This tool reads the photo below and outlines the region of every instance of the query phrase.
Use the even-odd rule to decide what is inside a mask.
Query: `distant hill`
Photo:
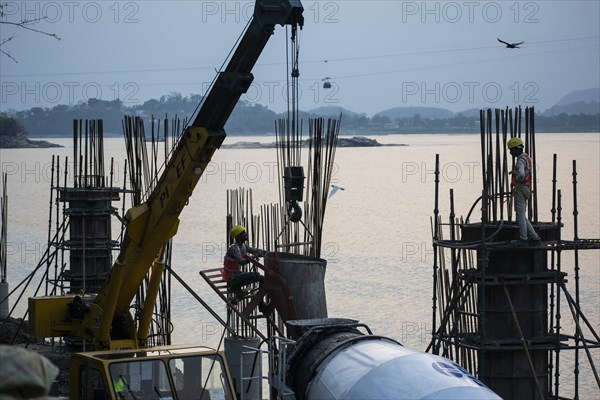
[[[356,117],[361,115],[359,113],[337,106],[324,106],[316,108],[307,111],[308,114],[321,117],[333,117],[337,118],[341,113],[344,116]]]
[[[388,109],[375,114],[377,116],[384,116],[389,118],[392,120],[399,118],[411,118],[418,114],[421,118],[428,119],[442,119],[454,117],[454,113],[448,109],[432,107],[396,107],[394,108]]]
[[[543,115],[548,116],[554,116],[562,114],[566,114],[570,115],[577,114],[586,114],[595,115],[600,114],[600,87],[591,89],[572,91],[560,99],[555,105],[543,112]]]
[[[471,117],[475,117],[479,118],[480,109],[476,108],[473,108],[469,109],[459,112],[456,113],[457,116]]]
[[[555,105],[566,105],[581,102],[593,102],[600,103],[600,88],[591,88],[593,89],[578,90],[570,92],[559,100]]]
[[[565,105],[556,105],[545,111],[542,115],[549,116],[554,116],[562,114],[566,114],[570,115],[577,114],[583,114],[596,115],[600,114],[600,102],[577,102]]]

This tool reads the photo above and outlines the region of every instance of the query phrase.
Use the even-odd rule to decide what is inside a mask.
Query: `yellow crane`
[[[221,145],[226,136],[224,126],[241,95],[247,91],[253,80],[252,69],[277,25],[289,25],[295,38],[297,28],[303,26],[303,6],[299,0],[257,0],[252,18],[224,70],[220,71],[189,126],[183,132],[154,189],[147,201],[130,209],[125,216],[126,230],[119,255],[106,282],[95,296],[66,295],[62,296],[34,297],[29,299],[29,329],[37,338],[70,336],[81,337],[92,342],[96,352],[80,353],[72,356],[71,371],[72,398],[142,398],[139,393],[150,393],[149,398],[190,398],[185,395],[193,392],[196,399],[200,393],[208,395],[212,390],[215,398],[228,398],[234,396],[226,366],[221,355],[210,349],[179,347],[146,348],[146,344],[150,323],[163,270],[162,249],[166,242],[176,234],[181,213],[214,153]],[[151,273],[141,318],[137,328],[129,311],[130,304],[150,269]]]

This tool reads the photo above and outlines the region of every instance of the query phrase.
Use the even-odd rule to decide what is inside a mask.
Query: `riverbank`
[[[361,136],[357,136],[350,138],[338,138],[337,147],[372,147],[395,146],[407,146],[407,144],[383,144],[374,139]],[[231,144],[224,144],[221,148],[248,149],[273,149],[278,147],[276,142],[265,143],[257,142],[242,141]],[[302,147],[308,147],[311,142],[307,139],[302,142]]]
[[[22,136],[0,136],[0,149],[21,148],[58,148],[64,146],[57,144],[53,143],[43,140],[32,140],[26,137]]]

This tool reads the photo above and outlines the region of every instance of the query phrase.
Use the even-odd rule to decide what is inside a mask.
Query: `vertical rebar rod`
[[[99,120],[100,128],[99,132],[100,136],[99,140],[100,152],[100,157],[99,157],[101,169],[100,170],[100,175],[102,180],[101,185],[103,188],[105,185],[105,178],[104,157],[104,138],[103,123],[103,119]]]
[[[508,109],[508,124],[510,131],[510,136],[511,138],[515,136],[513,122],[513,109],[511,108],[512,109]]]
[[[508,157],[507,150],[508,132],[507,128],[508,120],[508,106],[504,112],[503,121],[503,137],[502,146],[503,150],[502,165],[502,186],[501,195],[503,206],[504,204],[504,196],[506,196],[506,200],[507,218],[510,222],[512,219],[512,212],[511,208],[512,204],[511,199],[511,195],[507,191],[510,187],[508,177],[509,170],[508,169]],[[502,208],[504,211],[504,206]],[[503,216],[500,217],[503,219]]]
[[[63,200],[62,211],[62,217],[61,230],[62,228],[61,238],[60,242],[64,242],[64,238],[66,235],[66,231],[71,221],[67,221],[66,212],[67,206],[67,202]],[[63,273],[66,267],[65,256],[65,246],[61,246],[61,250],[60,259],[61,266],[59,275],[60,277],[64,276]],[[68,168],[68,157],[66,157],[65,162],[65,166],[63,174],[63,187],[66,188],[67,186],[69,173]],[[60,293],[63,294],[65,287],[65,279],[61,277],[60,281]],[[58,253],[56,256],[57,261],[55,267],[56,269],[58,265]],[[55,286],[54,291],[56,291],[59,287]],[[57,181],[57,187],[59,184]],[[61,344],[62,342],[62,336],[61,338]],[[58,190],[57,193],[58,196]]]
[[[486,173],[486,160],[485,153],[486,155],[485,144],[485,140],[486,118],[487,115],[485,110],[480,110],[480,129],[481,163],[481,172],[482,180],[485,187]],[[484,200],[482,197],[482,201]]]
[[[556,222],[556,201],[557,179],[557,155],[555,152],[553,155],[553,163],[552,186],[552,204],[551,213],[552,223]]]
[[[493,123],[487,137],[488,143],[487,148],[488,146],[488,173],[489,177],[490,209],[490,221],[497,221],[496,204],[496,172],[494,164],[494,133],[498,131],[499,127],[499,123],[498,114],[499,111],[496,107],[493,114]]]
[[[77,162],[79,167],[75,173],[78,187],[82,187],[81,181],[80,181],[83,169],[83,147],[82,149],[83,143],[82,139],[83,137],[83,121],[81,118],[78,122],[79,127],[78,132],[78,144],[79,144],[77,156]]]
[[[157,161],[157,149],[156,144],[158,139],[155,135],[155,119],[153,114],[151,120],[151,156],[152,154],[151,163],[151,169],[150,167],[151,172],[152,182],[155,182],[157,175],[157,167],[156,169]],[[154,184],[151,185],[154,186]]]
[[[57,236],[60,228],[59,222],[60,210],[59,200],[60,180],[60,156],[56,156],[56,177],[54,178],[56,183],[56,196],[54,201],[55,203],[55,209],[56,231]],[[55,275],[58,268],[58,259],[59,258],[55,257]],[[65,158],[65,169],[64,173],[67,173],[68,160]],[[56,242],[56,251],[58,251],[58,242]],[[66,179],[65,184],[63,190],[66,189]],[[64,211],[63,213],[63,221],[65,218]],[[49,270],[47,275],[49,278]],[[65,204],[63,201],[63,208]],[[64,224],[61,225],[64,226]]]
[[[501,173],[501,166],[500,135],[500,129],[501,117],[500,109],[495,110],[496,125],[496,129],[495,136],[496,140],[495,145],[495,176],[493,202],[494,200],[494,222],[497,222],[499,215],[502,220],[502,205],[500,193],[501,193],[501,182],[502,178]],[[500,206],[498,211],[498,203]]]
[[[124,165],[123,172],[123,197],[121,210],[121,214],[124,218],[126,214],[126,198],[127,196],[125,194],[126,190],[127,176],[127,159],[125,159],[123,165]],[[121,242],[126,239],[123,237],[125,230],[125,224],[122,224],[121,227],[121,234],[120,232]]]
[[[93,185],[95,174],[96,176],[96,164],[95,160],[96,154],[96,142],[95,138],[96,134],[96,120],[89,120],[90,127],[90,131],[89,152],[89,175],[87,180],[86,185],[89,186]]]
[[[572,167],[573,201],[573,219],[574,241],[576,244],[579,240],[578,231],[578,201],[577,194],[577,169],[576,160],[572,160]],[[580,279],[579,256],[577,245],[574,250],[574,263],[575,297],[575,302],[579,307],[580,301]],[[576,336],[575,340],[576,346],[575,345],[574,375],[575,389],[574,398],[578,400],[579,396],[579,349],[581,344],[580,337]],[[579,314],[574,315],[577,326],[579,326]]]
[[[531,154],[534,168],[532,172],[533,190],[532,196],[533,206],[534,220],[536,223],[539,221],[538,216],[538,193],[537,170],[537,162],[536,149],[537,147],[535,131],[535,116],[534,107],[530,107],[530,119],[531,147]]]
[[[85,132],[84,153],[84,167],[83,165],[84,170],[83,177],[84,181],[83,186],[87,186],[88,166],[88,145],[89,125],[90,125],[88,120],[85,120]]]
[[[73,159],[74,161],[73,172],[75,178],[77,175],[77,162],[78,156],[77,158],[78,140],[78,120],[74,118],[73,123]],[[74,179],[74,187],[78,187],[78,184],[77,179]]]
[[[494,175],[493,162],[493,151],[492,147],[493,143],[493,114],[491,109],[487,109],[488,115],[486,141],[486,152],[485,157],[487,165],[486,166],[486,179],[485,186],[487,190],[487,210],[486,223],[491,220],[492,220],[494,207],[493,206],[493,197],[494,184],[493,179]]]
[[[114,171],[114,157],[111,157],[110,171],[109,180],[109,186],[111,189],[112,192],[113,183]]]
[[[525,139],[524,137],[525,145],[524,152],[530,155],[531,157],[531,144],[529,120],[530,116],[529,111],[529,107],[526,107],[525,110]]]
[[[513,209],[513,203],[514,199],[512,195],[509,193],[507,204],[508,218],[509,222],[512,221]],[[508,117],[510,132],[510,138],[515,137],[515,129],[513,125],[513,109],[508,109]],[[511,172],[514,167],[514,157],[511,157],[510,166]],[[515,109],[515,119],[516,117],[516,107]],[[507,156],[507,163],[508,161],[508,154]],[[512,186],[511,189],[512,191]]]
[[[515,117],[514,122],[515,128],[514,126],[515,131],[515,135],[520,138],[522,138],[521,126],[522,120],[522,115],[520,106],[515,106]]]
[[[494,187],[494,177],[493,158],[493,154],[490,152],[487,157],[487,161],[488,165],[486,169],[488,175],[486,180],[487,192],[486,190],[487,195],[486,204],[487,209],[486,218],[484,225],[487,225],[488,222],[491,221],[495,222],[497,220],[496,216],[494,198],[495,200]]]
[[[532,146],[532,141],[530,131],[530,111],[529,107],[525,107],[525,147],[524,152],[528,154],[532,158],[532,152],[531,154]],[[533,214],[533,210],[532,203],[533,205],[534,187],[532,181],[531,187],[531,191],[530,195],[527,199],[527,214],[530,221],[534,221]],[[530,171],[531,177],[532,180],[535,181],[535,173],[534,175],[535,168],[535,163],[532,159],[533,171]]]
[[[433,283],[432,306],[432,340],[435,340],[436,331],[437,293],[437,284],[438,262],[437,246],[436,242],[439,235],[437,223],[439,214],[439,176],[440,172],[439,167],[439,154],[436,154],[435,161],[435,183],[434,206],[434,230],[433,253]],[[433,352],[437,354],[439,350],[439,346],[434,346]]]

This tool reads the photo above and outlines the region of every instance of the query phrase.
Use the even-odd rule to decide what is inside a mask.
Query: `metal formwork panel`
[[[487,262],[481,262],[478,266],[479,279],[478,281],[479,339],[480,348],[478,354],[479,378],[504,399],[528,399],[539,398],[538,392],[540,388],[544,398],[548,396],[548,356],[547,345],[549,340],[548,319],[547,251],[509,247],[492,251],[487,254]],[[480,252],[479,258],[485,260]]]
[[[69,240],[64,242],[64,248],[69,249],[69,262],[70,268],[64,275],[69,281],[70,293],[77,293],[82,290],[88,293],[96,293],[104,283],[112,266],[112,251],[115,246],[111,239],[112,234],[111,217],[113,209],[110,202],[119,199],[119,195],[114,188],[62,188],[60,192],[60,200],[68,202],[68,208],[64,211],[69,218]]]

